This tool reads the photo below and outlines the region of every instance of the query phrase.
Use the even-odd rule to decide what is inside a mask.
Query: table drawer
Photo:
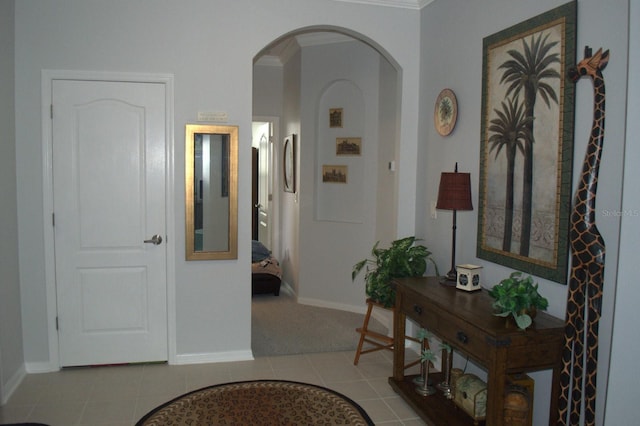
[[[433,310],[421,303],[406,297],[402,298],[401,308],[402,312],[408,317],[417,322],[422,327],[431,332],[435,332],[434,328],[437,328],[438,318]]]
[[[488,354],[487,344],[482,331],[457,318],[457,317],[431,304],[426,304],[409,297],[403,297],[401,301],[401,309],[407,317],[411,318],[443,341],[463,350],[480,361],[485,361]]]
[[[448,315],[440,318],[438,331],[433,331],[444,341],[449,343],[453,346],[459,348],[478,360],[484,362],[488,356],[488,345],[482,332],[476,328],[452,316]]]

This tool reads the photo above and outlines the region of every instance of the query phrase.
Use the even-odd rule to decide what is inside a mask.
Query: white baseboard
[[[349,312],[353,312],[362,314],[366,314],[366,306],[357,306],[339,303],[333,302],[329,302],[325,300],[316,299],[310,298],[304,298],[300,297],[297,301],[298,303],[306,305],[340,310]]]
[[[231,362],[238,361],[245,361],[254,360],[252,351],[249,350],[245,351],[231,351],[215,353],[191,354],[180,354],[176,355],[176,365],[198,364],[209,363]]]
[[[0,384],[2,385],[2,389],[0,393],[2,399],[0,402],[0,406],[6,404],[13,393],[18,387],[22,382],[27,373],[24,364],[9,378],[9,379],[6,383]]]
[[[367,309],[366,305],[358,306],[344,304],[309,298],[299,298],[298,303],[307,305],[334,309],[362,314],[366,314]],[[372,317],[386,327],[390,336],[393,334],[393,316],[392,312],[388,310],[378,309],[373,308]]]
[[[295,293],[292,287],[288,282],[282,281],[280,291],[289,294],[287,295],[295,296]]]
[[[25,364],[26,372],[29,374],[34,374],[45,373],[56,372],[60,370],[59,366],[53,364],[49,362],[39,362],[29,363],[29,362]]]

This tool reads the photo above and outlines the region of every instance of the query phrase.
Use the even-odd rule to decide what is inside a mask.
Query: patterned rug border
[[[260,380],[254,380],[230,382],[222,383],[205,387],[185,393],[153,409],[143,416],[134,426],[144,426],[144,423],[160,411],[174,403],[197,393],[216,388],[226,386],[252,384],[279,383],[304,386],[321,390],[343,399],[355,408],[365,421],[368,426],[374,426],[375,424],[366,412],[360,405],[350,398],[339,392],[319,385],[295,381],[283,380],[264,379]]]

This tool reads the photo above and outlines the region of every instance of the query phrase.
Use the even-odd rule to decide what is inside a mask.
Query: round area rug
[[[364,410],[352,400],[341,394],[326,388],[309,384],[287,381],[261,380],[223,384],[208,387],[185,394],[154,409],[137,422],[135,426],[155,426],[182,425],[201,426],[224,425],[370,425],[374,424]]]

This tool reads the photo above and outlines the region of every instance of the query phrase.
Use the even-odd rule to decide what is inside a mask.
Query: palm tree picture
[[[514,190],[515,160],[518,152],[525,156],[525,146],[531,138],[531,129],[530,124],[534,117],[526,116],[523,107],[516,96],[513,100],[508,98],[506,102],[502,101],[502,110],[494,109],[497,117],[491,120],[489,130],[491,134],[489,138],[490,152],[495,151],[496,158],[502,152],[506,153],[507,167],[504,214],[504,222],[502,250],[507,252],[511,251],[514,201]]]
[[[550,33],[545,35],[541,32],[531,37],[530,42],[522,38],[522,49],[508,49],[510,59],[501,64],[498,68],[503,71],[501,82],[508,83],[507,95],[522,92],[524,96],[525,116],[528,120],[527,125],[529,129],[528,135],[524,145],[524,160],[521,229],[519,254],[523,256],[529,256],[531,232],[533,185],[533,164],[534,160],[533,147],[535,142],[534,125],[536,100],[540,97],[549,108],[551,101],[558,103],[558,94],[550,80],[560,80],[559,65],[559,52],[550,50],[558,44],[557,40],[552,42],[548,41]]]
[[[550,279],[566,281],[561,270],[566,270],[568,243],[566,239],[571,191],[570,171],[572,164],[573,136],[573,85],[565,82],[566,71],[575,58],[575,1],[483,39],[483,58],[482,141],[480,164],[480,200],[477,256]]]

